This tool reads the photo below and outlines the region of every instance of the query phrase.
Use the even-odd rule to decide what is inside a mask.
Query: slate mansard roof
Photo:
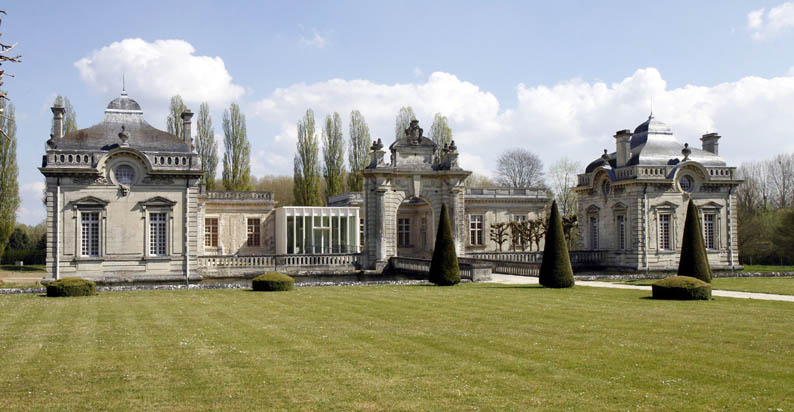
[[[655,119],[651,114],[648,120],[637,126],[632,134],[630,142],[630,158],[625,166],[645,165],[652,166],[675,165],[683,159],[682,150],[684,145],[676,140],[670,127],[664,123]],[[726,166],[724,159],[717,155],[710,152],[695,148],[689,145],[691,152],[688,159],[699,163],[705,166]],[[602,156],[588,165],[585,172],[590,173],[598,167],[608,164],[612,169],[616,168],[616,152],[608,153],[606,161]]]
[[[91,127],[70,133],[65,136],[57,142],[57,149],[78,150],[110,150],[119,146],[121,142],[119,135],[124,125],[124,131],[129,137],[129,146],[144,152],[156,151],[191,153],[191,148],[180,137],[155,128],[147,123],[143,117],[143,111],[138,103],[127,96],[126,92],[122,92],[121,96],[110,102],[106,108],[103,121]]]

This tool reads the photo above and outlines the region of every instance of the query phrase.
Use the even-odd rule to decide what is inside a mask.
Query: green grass
[[[676,302],[645,299],[651,292],[580,287],[558,290],[527,286],[468,284],[453,287],[397,286],[302,288],[286,293],[257,293],[241,290],[205,290],[102,293],[98,296],[54,299],[30,295],[0,296],[0,410],[157,410],[444,411],[576,410],[581,411],[757,411],[794,410],[794,327],[794,303],[721,298],[711,301]]]
[[[794,273],[794,266],[786,266],[764,265],[744,265],[743,273],[752,273],[775,272],[790,272]]]
[[[748,292],[765,293],[789,295],[794,295],[794,277],[737,277],[733,278],[713,278],[711,283],[713,290],[726,290]],[[620,281],[618,282],[633,285],[650,285],[659,279],[640,279],[642,280]]]

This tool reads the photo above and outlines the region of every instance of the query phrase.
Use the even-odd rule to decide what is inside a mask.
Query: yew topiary
[[[90,296],[96,294],[96,284],[92,281],[77,277],[68,277],[53,281],[47,284],[46,289],[46,295],[50,297]]]
[[[276,273],[268,273],[255,277],[252,281],[252,287],[254,291],[288,291],[294,289],[294,279],[286,274]]]
[[[574,286],[574,278],[568,250],[562,226],[562,221],[557,207],[556,200],[552,202],[551,213],[546,231],[545,246],[539,276],[539,282],[542,286],[552,288],[566,288]]]
[[[678,270],[678,276],[694,277],[710,284],[712,277],[712,273],[708,261],[703,237],[700,222],[696,208],[691,199],[688,204]]]
[[[429,272],[429,281],[440,286],[450,286],[459,283],[461,279],[459,269],[455,246],[453,238],[446,204],[442,204],[437,234]]]
[[[707,300],[711,299],[711,288],[710,284],[696,278],[684,276],[671,276],[658,281],[652,284],[652,298],[657,299],[682,300]]]

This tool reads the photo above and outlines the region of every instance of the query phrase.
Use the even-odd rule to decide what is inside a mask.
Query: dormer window
[[[692,192],[693,188],[693,183],[692,178],[686,175],[685,175],[680,178],[679,183],[680,186],[682,191],[687,192],[687,193]]]
[[[127,165],[121,165],[115,168],[114,174],[116,180],[119,184],[126,185],[131,185],[135,180],[135,170],[131,166]]]

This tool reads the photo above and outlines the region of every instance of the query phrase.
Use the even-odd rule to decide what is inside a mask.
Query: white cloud
[[[329,44],[329,40],[318,32],[316,28],[312,28],[312,36],[308,37],[301,35],[300,38],[300,43],[305,46],[320,48],[323,48]],[[304,27],[298,26],[302,29]]]
[[[647,118],[652,98],[655,116],[670,125],[679,141],[700,147],[699,136],[714,130],[723,134],[719,153],[735,166],[742,161],[770,157],[777,152],[794,152],[794,70],[781,77],[769,78],[749,77],[713,86],[688,85],[670,90],[658,69],[645,67],[616,83],[571,79],[549,86],[519,84],[516,89],[518,104],[513,108],[504,108],[494,95],[451,74],[439,72],[433,73],[426,82],[387,85],[364,80],[335,79],[311,84],[300,83],[273,91],[269,97],[254,104],[254,115],[279,132],[274,137],[263,142],[267,150],[258,150],[253,164],[261,163],[268,172],[290,174],[295,145],[296,124],[308,107],[313,109],[319,126],[326,114],[338,111],[347,122],[351,110],[359,109],[365,117],[375,138],[381,137],[386,147],[394,140],[394,117],[401,106],[412,106],[428,136],[434,113],[440,112],[447,116],[461,154],[461,165],[480,174],[491,175],[498,152],[511,147],[524,147],[538,154],[547,165],[564,156],[587,163],[598,157],[604,148],[614,151],[614,132],[621,129],[632,129]]]
[[[188,106],[196,113],[200,102],[207,101],[211,106],[221,107],[241,97],[245,92],[243,87],[234,83],[230,74],[221,58],[196,55],[194,46],[183,40],[157,40],[150,42],[138,38],[120,40],[93,52],[74,63],[83,81],[110,100],[121,92],[122,74],[126,79],[126,88],[130,95],[140,103],[145,113],[160,112],[166,107],[171,96],[179,94]]]
[[[747,27],[753,38],[758,40],[775,36],[788,29],[794,28],[794,2],[784,2],[768,10],[765,8],[754,10],[748,13],[747,18]]]
[[[45,210],[42,206],[41,200],[43,196],[43,191],[45,187],[45,183],[41,181],[34,181],[36,182],[21,183],[19,192],[21,204],[16,214],[18,222],[30,225],[36,225],[46,218]]]
[[[417,66],[418,67],[414,67],[413,71],[414,77],[419,78],[423,76],[423,71]]]

